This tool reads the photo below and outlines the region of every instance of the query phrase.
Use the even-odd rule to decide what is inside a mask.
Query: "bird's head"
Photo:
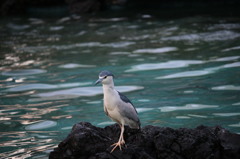
[[[114,75],[109,71],[105,70],[99,73],[99,78],[95,83],[96,86],[98,83],[106,84],[110,84],[114,81],[113,80]]]

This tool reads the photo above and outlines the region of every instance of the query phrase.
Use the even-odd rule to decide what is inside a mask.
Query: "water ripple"
[[[204,63],[204,61],[196,60],[172,60],[174,61],[169,61],[161,63],[155,63],[141,64],[133,66],[132,67],[131,69],[124,71],[127,72],[131,72],[140,71],[151,70],[162,69],[166,69],[179,68],[186,67],[193,64],[200,64]]]
[[[10,24],[7,24],[7,27],[14,30],[24,30],[30,28],[30,25],[20,25],[12,23],[8,23]]]
[[[21,69],[23,70],[18,70],[8,71],[2,72],[2,75],[9,76],[24,76],[38,74],[46,73],[48,71],[41,69]]]
[[[232,40],[240,37],[240,34],[236,32],[232,31],[223,30],[221,31],[209,32],[205,33],[191,34],[182,35],[166,37],[161,38],[161,40],[168,41],[200,41],[204,41],[208,42],[213,41],[221,41]]]
[[[234,90],[239,91],[240,90],[240,86],[228,85],[224,85],[220,86],[212,87],[212,90],[220,91],[223,90]]]
[[[8,151],[4,152],[5,153],[0,153],[0,158],[12,158],[19,159],[33,157],[39,157],[38,153],[41,153],[42,158],[47,158],[48,154],[47,155],[47,151],[51,150],[56,146],[53,142],[53,136],[49,136],[50,133],[51,134],[56,134],[56,132],[50,131],[28,131],[27,133],[22,131],[15,131],[13,132],[1,132],[2,137],[6,136],[5,140],[7,140],[3,143],[0,143],[1,148],[2,147],[8,147]],[[40,136],[44,135],[45,137],[44,139],[40,139],[39,140],[38,135]],[[45,136],[45,134],[48,135],[48,136]]]
[[[77,87],[79,88],[75,88],[69,89],[56,91],[44,93],[41,93],[33,95],[33,97],[39,97],[37,98],[33,98],[29,100],[31,101],[38,101],[51,100],[55,100],[68,99],[75,98],[83,96],[86,97],[99,95],[103,93],[102,88],[103,87]],[[129,92],[139,90],[145,88],[141,86],[118,86],[115,88],[121,92]]]
[[[77,64],[73,63],[69,63],[67,64],[61,65],[58,67],[67,69],[78,68],[84,68],[95,67],[95,65],[89,65]]]
[[[240,67],[240,62],[233,62],[235,63],[227,64],[223,65],[222,68],[227,68]]]
[[[187,115],[191,117],[202,118],[207,118],[207,116],[200,115],[194,114],[189,114]]]
[[[211,74],[217,72],[215,71],[219,71],[223,69],[229,68],[240,67],[240,62],[235,62],[233,63],[227,64],[220,66],[209,68],[207,68],[203,70],[187,71],[176,73],[164,76],[157,77],[154,79],[166,79],[179,78],[190,77],[201,76]]]
[[[210,60],[210,61],[217,62],[231,61],[238,60],[240,57],[240,56],[232,56],[228,57],[223,57],[215,59]]]
[[[48,120],[44,121],[41,121],[37,123],[30,125],[26,126],[25,129],[28,130],[38,130],[45,129],[53,127],[57,125],[57,122]]]
[[[240,127],[240,122],[236,124],[232,124],[228,126],[232,127]]]
[[[99,123],[96,125],[104,126],[114,124],[116,122],[110,121],[106,121],[104,122]]]
[[[168,106],[160,107],[158,108],[162,111],[160,112],[169,112],[173,111],[186,110],[196,110],[201,109],[212,108],[216,108],[219,106],[217,105],[211,105],[195,104],[188,104],[184,106]]]
[[[51,84],[43,84],[39,83],[31,84],[22,85],[10,88],[5,90],[5,92],[16,92],[23,91],[34,90],[38,90],[43,89],[41,90],[56,89],[63,88],[74,87],[87,85],[91,84],[90,82],[87,82],[83,83],[71,83],[55,84],[57,85]]]
[[[160,48],[154,48],[142,49],[134,50],[133,53],[164,53],[173,51],[177,51],[179,49],[176,47],[164,47]]]
[[[240,113],[213,113],[213,115],[218,116],[225,117],[236,116],[240,116]]]
[[[223,29],[231,30],[234,29],[240,29],[240,24],[230,23],[226,24],[216,24],[212,26],[211,25],[208,29],[210,30]]]
[[[212,73],[213,73],[213,71],[207,70],[198,70],[196,71],[187,71],[173,74],[159,77],[155,78],[158,79],[168,79],[177,78],[190,77],[201,76],[206,75]]]
[[[156,108],[136,108],[137,112],[140,113],[154,110]]]
[[[65,27],[63,26],[52,26],[48,29],[51,31],[58,31],[63,29]]]
[[[48,45],[42,46],[23,46],[16,48],[16,50],[21,51],[33,53],[31,52],[37,52],[46,51],[48,49],[65,50],[67,50],[82,47],[104,47],[117,48],[121,48],[128,47],[128,46],[136,44],[136,42],[128,41],[121,41],[119,42],[107,43],[93,42],[89,42],[73,44],[65,45],[56,45],[46,46]]]
[[[240,48],[240,46],[235,46],[237,47],[233,47],[222,50],[222,52],[230,51],[235,50],[239,50]]]

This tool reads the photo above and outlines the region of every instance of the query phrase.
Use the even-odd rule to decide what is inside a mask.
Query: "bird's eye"
[[[108,77],[106,76],[103,78],[106,79]]]

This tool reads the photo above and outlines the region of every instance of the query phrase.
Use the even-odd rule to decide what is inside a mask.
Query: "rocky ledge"
[[[102,128],[96,127],[86,122],[81,122],[74,125],[71,132],[66,139],[59,144],[50,154],[49,159],[59,159],[63,158],[80,159],[154,159],[158,158],[163,159],[240,159],[240,135],[232,133],[223,128],[219,127],[220,126],[212,127],[200,126],[194,129],[181,128],[179,129],[165,128],[153,126],[145,126],[140,130],[136,130],[125,127],[125,131],[124,136],[126,143],[121,152],[118,147],[114,152],[110,153],[111,149],[110,145],[117,141],[119,136],[120,130],[119,126],[116,124]]]

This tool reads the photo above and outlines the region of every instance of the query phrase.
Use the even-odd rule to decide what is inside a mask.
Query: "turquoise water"
[[[219,125],[233,132],[240,133],[240,19],[232,17],[209,17],[199,16],[180,18],[162,19],[146,14],[142,14],[130,19],[126,17],[119,17],[91,18],[84,20],[80,17],[76,16],[59,19],[17,18],[7,18],[0,21],[1,38],[0,53],[0,120],[0,158],[14,157],[19,158],[47,158],[48,154],[59,142],[65,138],[75,123],[82,121],[90,122],[97,126],[102,127],[114,123],[103,113],[102,98],[102,86],[94,86],[93,83],[97,80],[99,71],[107,69],[115,74],[115,84],[118,90],[122,92],[131,99],[138,111],[142,126],[149,125],[177,128],[182,127],[193,128],[202,124],[210,126]]]

